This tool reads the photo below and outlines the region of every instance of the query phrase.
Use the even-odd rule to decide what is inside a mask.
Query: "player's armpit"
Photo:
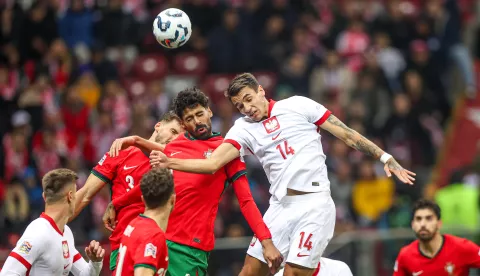
[[[156,272],[154,267],[145,265],[136,265],[134,271],[134,276],[151,276],[155,275]]]
[[[257,238],[261,241],[273,238],[268,228],[264,222],[261,214],[252,196],[247,178],[245,175],[241,175],[240,177],[233,182],[233,188],[236,196],[238,200],[241,211],[247,222]]]
[[[106,182],[93,173],[91,173],[88,178],[85,184],[82,188],[77,191],[75,201],[75,207],[74,214],[69,218],[69,222],[73,220],[90,202],[95,195],[103,188]]]
[[[231,161],[240,156],[240,154],[237,148],[235,148],[232,144],[226,143],[222,143],[219,147],[214,150],[211,156],[207,159],[167,159],[167,167],[171,169],[188,172],[195,173],[212,174],[224,166]]]

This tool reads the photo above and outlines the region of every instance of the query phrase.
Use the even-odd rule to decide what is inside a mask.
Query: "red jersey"
[[[149,162],[149,157],[143,153],[140,149],[134,147],[130,147],[121,151],[117,157],[110,157],[108,153],[104,155],[102,159],[98,163],[92,170],[93,174],[105,182],[111,184],[111,191],[112,201],[127,193],[136,186],[139,186],[142,176],[150,170],[151,166]],[[137,202],[118,209],[116,207],[118,222],[114,230],[109,238],[112,250],[118,249],[122,234],[129,222],[144,211],[144,205],[141,200]]]
[[[117,260],[116,270],[111,274],[117,276],[129,276],[134,275],[134,269],[137,267],[147,267],[152,269],[156,275],[165,276],[168,266],[168,253],[166,241],[164,233],[154,220],[141,214],[137,218],[133,219],[127,226],[121,238],[121,243],[119,251],[119,256]]]
[[[466,239],[450,235],[443,235],[443,243],[438,253],[432,258],[423,255],[419,247],[419,241],[417,240],[402,248],[395,263],[393,276],[408,276],[412,275],[417,276],[429,275],[442,276],[468,276],[470,268],[480,268],[480,247],[474,243]]]
[[[198,174],[175,171],[173,173],[175,186],[176,202],[170,217],[166,233],[167,240],[193,247],[206,251],[211,251],[214,246],[214,224],[222,194],[231,183],[238,200],[242,213],[256,236],[260,240],[271,238],[271,234],[264,222],[251,194],[249,185],[246,175],[246,166],[238,157],[214,174]],[[197,140],[187,133],[168,143],[164,151],[167,156],[182,159],[189,159],[208,158],[213,151],[223,142],[223,138],[217,133],[205,140]],[[116,206],[125,206],[141,201],[141,191],[138,186],[130,193],[111,202]]]

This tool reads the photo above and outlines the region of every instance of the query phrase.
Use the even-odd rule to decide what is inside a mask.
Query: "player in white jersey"
[[[168,158],[161,152],[152,152],[150,164],[171,169],[196,173],[212,173],[239,156],[256,155],[263,167],[271,185],[270,190],[271,195],[270,206],[263,218],[272,233],[274,243],[286,259],[285,275],[311,275],[319,262],[322,254],[333,234],[335,221],[335,207],[330,195],[330,184],[327,176],[326,157],[323,151],[319,132],[320,128],[328,131],[352,147],[381,160],[385,165],[384,169],[389,177],[393,173],[404,183],[413,184],[415,174],[402,168],[394,158],[357,132],[349,128],[334,116],[324,106],[304,97],[296,96],[276,102],[265,98],[265,92],[253,75],[246,73],[236,76],[230,84],[226,94],[230,100],[245,117],[238,119],[226,135],[224,143],[217,148],[208,159],[192,160]],[[254,236],[248,251],[241,275],[266,275],[269,269],[262,255],[262,249]]]
[[[54,276],[67,275],[71,272],[74,276],[98,276],[101,270],[103,258],[105,251],[96,241],[92,241],[85,251],[90,261],[87,263],[76,249],[72,232],[66,224],[69,218],[73,214],[76,189],[77,176],[73,171],[66,169],[57,169],[47,173],[42,179],[43,195],[45,202],[45,212],[40,217],[29,224],[16,246],[9,255],[1,271],[0,276],[13,275],[17,276],[22,275],[41,276],[50,275]]]
[[[353,276],[353,275],[350,269],[346,263],[339,261],[322,257],[316,269],[312,275],[313,276]],[[280,276],[284,275],[284,270],[283,268],[274,276]]]

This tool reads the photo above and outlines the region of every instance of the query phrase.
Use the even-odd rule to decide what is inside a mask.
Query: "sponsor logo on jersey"
[[[446,264],[445,269],[445,270],[448,274],[449,275],[454,275],[455,266],[450,262]]]
[[[20,252],[24,254],[28,254],[27,255],[30,253],[32,246],[28,241],[23,241],[23,242],[20,246],[18,250]]]
[[[62,243],[63,255],[65,259],[69,258],[70,254],[69,256],[69,249],[68,242],[66,241],[62,241]]]
[[[106,160],[107,156],[105,153],[102,158],[98,163],[99,165],[103,165],[104,161]]]
[[[145,257],[149,257],[150,256],[154,258],[156,258],[157,248],[156,246],[151,243],[148,243],[145,248],[144,255]]]
[[[210,158],[210,157],[212,154],[213,150],[212,149],[208,149],[208,151],[204,152],[204,156],[206,159]]]
[[[277,116],[274,116],[270,118],[264,121],[263,120],[263,124],[267,133],[268,134],[272,133],[277,130],[280,129],[280,125],[276,117]]]

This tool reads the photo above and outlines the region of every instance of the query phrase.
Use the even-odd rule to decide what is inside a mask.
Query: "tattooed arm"
[[[324,129],[343,141],[348,145],[353,148],[377,159],[379,159],[385,152],[372,142],[354,130],[350,128],[333,115],[330,115],[326,121],[320,126]],[[391,176],[391,171],[403,182],[409,184],[413,184],[414,178],[412,177],[414,173],[404,169],[392,156],[385,164],[385,170],[388,176]]]

